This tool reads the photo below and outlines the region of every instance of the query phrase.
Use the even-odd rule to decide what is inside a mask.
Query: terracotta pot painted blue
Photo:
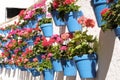
[[[78,16],[78,12],[71,12],[67,14],[66,13],[65,18],[67,27],[69,32],[81,31],[82,30],[82,26],[79,24],[77,20]]]
[[[59,71],[63,71],[62,64],[61,65],[61,60],[57,59],[52,59],[52,63],[54,71],[59,72]]]
[[[30,68],[29,70],[32,74],[32,76],[37,77],[35,76],[40,76],[40,72],[38,71],[34,68]]]
[[[108,8],[110,6],[107,4],[107,0],[93,0],[93,2],[94,10],[97,21],[99,27],[103,25],[105,23],[103,22],[102,21],[101,11],[105,8]]]
[[[16,65],[11,65],[11,68],[14,70],[18,68]]]
[[[31,20],[23,27],[28,28],[35,28],[37,23],[37,21],[35,20]]]
[[[120,26],[118,26],[118,27],[114,29],[115,35],[118,37],[120,37]]]
[[[76,65],[75,67],[75,62],[72,60],[62,60],[63,71],[65,76],[76,76],[77,72]]]
[[[75,61],[77,69],[81,78],[95,78],[96,76],[96,71],[97,59],[97,55],[95,54],[91,54],[87,55],[89,54],[85,54],[81,56],[76,56],[73,58]]]
[[[6,64],[3,66],[7,69],[12,69],[11,65],[7,64]]]
[[[37,21],[43,18],[44,16],[45,18],[45,14],[37,14],[35,17],[35,18]]]
[[[44,80],[54,80],[54,73],[53,69],[45,69],[43,72],[43,74]]]
[[[59,17],[59,12],[55,10],[52,11],[52,15],[55,25],[58,26],[65,26],[66,24],[67,23],[60,18]]]
[[[25,67],[19,66],[17,67],[22,71],[26,71],[27,69]]]
[[[47,37],[51,37],[53,34],[53,24],[51,23],[46,23],[48,24],[43,24],[40,26],[42,30],[44,36]]]

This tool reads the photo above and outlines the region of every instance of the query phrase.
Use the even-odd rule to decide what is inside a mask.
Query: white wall
[[[85,79],[88,80],[120,80],[120,40],[115,36],[114,31],[109,31],[105,32],[105,33],[101,31],[101,29],[97,26],[97,22],[95,28],[91,29],[89,29],[89,34],[93,34],[93,35],[97,36],[98,40],[99,38],[99,43],[98,60],[98,67],[97,78],[95,79]],[[84,15],[84,16],[94,19],[96,21],[95,15],[92,7],[90,3],[91,0],[81,0],[77,3],[80,5],[81,5],[81,10],[83,11]],[[19,80],[23,80],[22,76],[21,78],[19,75],[18,77],[18,73],[16,72],[20,72],[18,70],[13,73],[13,71],[7,71],[13,74],[9,75],[9,73],[6,73],[6,77],[5,76],[3,80],[17,80],[15,79]],[[75,77],[66,77],[68,78],[62,76],[62,73],[59,73],[59,76],[54,80],[81,80],[78,75],[78,73],[75,79]],[[27,79],[24,79],[25,80],[43,80],[39,78],[41,77],[34,78],[29,75],[25,71],[24,75],[25,73],[27,77]],[[22,8],[25,5],[27,8],[27,6],[33,3],[32,2],[31,0],[8,0],[11,1],[19,1],[20,3],[24,2],[25,1],[29,1],[28,5],[23,4],[25,3],[22,4]],[[54,27],[54,34],[59,32],[60,31],[64,32],[65,31],[64,27],[63,29],[61,29],[58,27]],[[5,69],[3,69],[1,77],[5,75]],[[4,14],[4,12],[0,13],[0,18],[2,13]],[[19,6],[21,5],[17,5],[15,6]],[[0,21],[4,21],[4,17],[3,20]],[[14,73],[14,77],[13,79],[13,75]],[[17,3],[15,2],[14,2],[15,4]],[[1,6],[0,9],[1,11]],[[0,3],[1,5],[1,1]],[[21,73],[23,73],[22,71]],[[10,7],[10,4],[9,5]],[[67,29],[66,30],[67,32]]]

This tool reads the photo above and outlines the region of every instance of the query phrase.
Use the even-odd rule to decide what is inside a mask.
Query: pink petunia
[[[61,45],[60,50],[67,50],[67,46],[62,46]]]

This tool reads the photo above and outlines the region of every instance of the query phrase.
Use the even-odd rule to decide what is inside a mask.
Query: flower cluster
[[[102,26],[102,30],[104,31],[108,29],[113,29],[117,27],[119,24],[120,26],[120,17],[119,13],[120,9],[120,0],[117,1],[119,2],[115,3],[111,3],[110,7],[108,8],[103,9],[101,12],[102,20],[104,24]],[[109,1],[110,2],[113,0]]]

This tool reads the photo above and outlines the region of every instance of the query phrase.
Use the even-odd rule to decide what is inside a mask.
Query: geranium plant
[[[111,3],[111,6],[108,8],[103,9],[101,13],[102,17],[102,20],[104,24],[102,26],[102,30],[104,31],[108,29],[115,29],[119,24],[120,26],[120,13],[119,15],[120,9],[120,0],[117,1],[119,2],[115,3]]]
[[[79,11],[80,6],[76,5],[77,0],[53,0],[52,3],[50,3],[49,11],[51,12],[51,11],[55,10],[59,12],[59,18],[60,16],[63,20],[65,15],[65,14],[70,12]]]
[[[38,25],[41,26],[42,24],[51,23],[52,22],[52,18],[42,18],[42,19],[38,21]]]
[[[88,36],[87,31],[81,32],[82,31],[78,31],[73,34],[73,38],[71,40],[68,44],[68,51],[67,52],[73,56],[71,57],[77,56],[75,55],[80,55],[78,56],[85,54],[92,54],[92,53],[97,51],[97,46],[98,48],[97,43],[98,45],[97,40],[94,36],[93,38],[93,35],[89,35]]]

